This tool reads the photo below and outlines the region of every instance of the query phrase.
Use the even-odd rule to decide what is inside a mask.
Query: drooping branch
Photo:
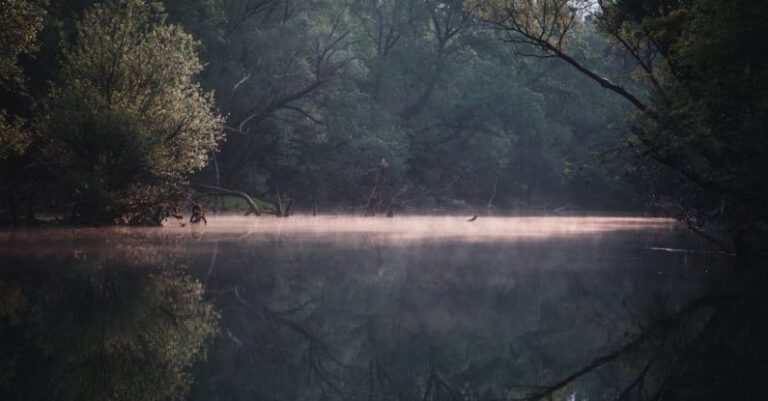
[[[493,29],[505,34],[504,40],[514,44],[531,46],[542,53],[539,57],[553,56],[559,58],[590,79],[627,100],[636,108],[647,115],[653,117],[652,111],[639,97],[623,86],[615,83],[583,64],[565,50],[564,46],[570,33],[576,24],[578,10],[570,0],[549,0],[541,2],[505,2],[503,8],[490,11],[482,7],[488,6],[485,1],[481,0],[468,4],[468,9],[476,15],[480,20]]]
[[[552,45],[547,42],[543,42],[543,48],[547,50],[575,68],[575,69],[596,82],[604,88],[614,92],[615,93],[626,99],[631,103],[639,110],[643,112],[649,112],[649,107],[636,96],[624,87],[611,81],[608,79],[599,75],[579,62],[575,59],[561,50]]]
[[[596,82],[602,87],[611,91],[626,99],[636,108],[642,112],[650,112],[649,107],[634,94],[621,85],[615,83],[592,70],[584,65],[572,56],[564,51],[562,47],[552,43],[544,38],[535,37],[505,25],[497,23],[491,23],[501,29],[510,30],[518,33],[523,39],[518,40],[508,39],[508,42],[529,44],[545,52],[541,57],[553,56],[562,60],[590,79]],[[559,43],[563,39],[558,39]]]

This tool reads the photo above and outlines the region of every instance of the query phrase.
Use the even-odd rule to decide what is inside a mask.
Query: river
[[[246,217],[211,216],[207,226],[191,226],[173,221],[163,228],[49,228],[0,231],[0,399],[132,400],[188,399],[193,400],[494,400],[523,398],[546,390],[639,337],[661,317],[673,314],[726,278],[730,257],[712,251],[705,241],[670,219],[633,217],[496,217],[416,216],[373,218],[340,216]],[[572,401],[614,399],[643,371],[647,358],[638,352],[612,360],[556,388],[551,399]]]

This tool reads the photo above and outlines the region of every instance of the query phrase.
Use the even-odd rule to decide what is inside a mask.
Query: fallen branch
[[[241,191],[234,190],[222,188],[221,187],[203,184],[193,183],[192,185],[196,187],[208,190],[217,192],[221,194],[225,194],[237,196],[245,200],[249,207],[251,211],[247,214],[254,214],[259,217],[262,213],[257,205],[253,199],[247,194]]]

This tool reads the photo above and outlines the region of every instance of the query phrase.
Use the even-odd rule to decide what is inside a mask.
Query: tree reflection
[[[672,294],[653,295],[654,277],[638,277],[638,273],[543,271],[539,269],[500,269],[495,259],[499,254],[489,245],[480,244],[458,248],[447,244],[409,248],[365,247],[340,252],[318,246],[275,243],[266,253],[248,247],[237,251],[228,248],[209,284],[223,313],[222,334],[215,343],[208,362],[199,369],[192,399],[248,400],[253,399],[298,400],[494,400],[522,399],[545,391],[599,356],[609,353],[641,334],[647,319],[637,316],[651,299],[660,311],[675,311],[698,290],[680,287]],[[558,387],[553,399],[565,399],[574,392],[590,399],[614,399],[648,362],[638,357],[635,362],[616,358],[595,374],[583,375]],[[634,313],[628,313],[627,300],[635,300]]]
[[[65,260],[46,260],[47,266],[29,261],[0,271],[0,351],[3,361],[0,367],[0,399],[15,400],[158,400],[182,399],[187,392],[192,379],[187,370],[201,356],[207,341],[215,332],[218,317],[211,304],[205,300],[201,284],[186,274],[185,269],[166,254],[156,252],[139,242],[108,249],[108,253],[77,251]]]
[[[408,401],[471,400],[586,400],[727,399],[728,390],[741,386],[750,399],[759,399],[762,393],[747,385],[761,382],[759,365],[765,362],[766,313],[758,284],[750,297],[735,292],[744,285],[716,278],[715,287],[730,289],[720,295],[706,287],[707,278],[696,271],[648,270],[649,259],[630,260],[619,270],[612,262],[590,269],[592,260],[624,260],[624,254],[582,252],[580,242],[562,242],[554,253],[546,242],[512,246],[489,243],[455,244],[445,241],[408,246],[373,243],[340,247],[319,241],[219,239],[213,242],[161,236],[150,240],[119,238],[118,245],[96,253],[86,246],[55,260],[53,247],[44,254],[45,262],[29,260],[0,271],[0,399],[109,400],[312,400]],[[203,363],[196,363],[214,332],[218,332]],[[205,296],[202,286],[187,273],[206,279]],[[659,265],[680,266],[659,258]],[[180,260],[189,260],[189,270],[180,265]],[[220,319],[205,297],[211,297]]]

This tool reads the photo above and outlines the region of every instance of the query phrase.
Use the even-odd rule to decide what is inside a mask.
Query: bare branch
[[[651,116],[653,116],[648,106],[635,95],[624,87],[611,81],[585,66],[565,51],[563,47],[567,34],[572,30],[576,20],[576,9],[571,6],[569,0],[558,0],[553,3],[549,1],[544,1],[539,4],[531,2],[527,3],[527,7],[519,7],[516,2],[506,2],[503,17],[479,15],[482,21],[500,32],[506,33],[505,41],[518,44],[527,44],[539,49],[546,54],[552,55],[563,60],[581,73],[599,84],[603,87],[623,97],[631,103],[639,110]]]
[[[306,118],[319,125],[322,125],[323,123],[308,112],[298,107],[287,105],[280,107],[283,109],[291,110],[299,113],[305,116]]]
[[[248,73],[244,75],[242,79],[235,84],[232,89],[232,92],[236,91],[238,88],[248,80],[250,79],[251,75],[251,73]]]

